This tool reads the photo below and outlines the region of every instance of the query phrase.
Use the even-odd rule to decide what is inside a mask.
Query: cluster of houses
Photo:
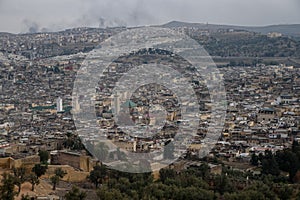
[[[56,47],[51,44],[56,44],[64,50],[73,49],[81,43],[96,43],[121,29],[93,30],[89,29],[81,30],[72,29],[61,33],[49,34],[45,33],[30,35],[21,35],[1,34],[2,47],[6,52],[0,54],[0,155],[5,156],[25,157],[36,154],[40,150],[54,151],[63,149],[63,142],[66,138],[66,133],[76,133],[73,115],[85,109],[85,105],[79,104],[83,97],[72,94],[76,74],[87,54],[81,49],[68,56],[61,52],[51,55],[44,52],[55,52]],[[227,108],[225,124],[220,134],[219,141],[211,152],[212,156],[223,157],[227,159],[249,157],[251,153],[259,153],[267,149],[274,151],[290,146],[293,140],[300,140],[299,131],[300,109],[299,105],[300,87],[300,72],[298,68],[282,65],[271,66],[258,65],[249,67],[241,66],[219,68],[220,72],[223,76],[227,99]],[[139,52],[131,58],[124,56],[115,61],[104,74],[97,86],[90,90],[97,90],[94,99],[97,125],[106,132],[105,137],[124,150],[134,152],[154,152],[162,149],[176,135],[179,126],[193,127],[192,122],[181,118],[181,106],[174,92],[177,88],[166,88],[158,84],[146,85],[139,88],[131,96],[127,93],[113,95],[113,90],[118,79],[131,68],[142,64],[157,63],[167,65],[170,61],[179,69],[189,69],[190,65],[183,60],[177,59],[176,55],[150,50],[145,56],[139,57]],[[193,143],[188,150],[201,158],[203,146],[202,139],[206,137],[211,123],[211,96],[204,82],[193,82],[193,76],[190,71],[191,82],[196,92],[199,106],[199,127],[195,136],[189,140]],[[135,130],[134,134],[124,126],[119,127],[115,119],[116,113],[123,124],[132,123],[143,128],[140,132]],[[97,132],[82,136],[84,145],[88,142],[95,144],[99,138]],[[129,117],[122,118],[124,110],[129,111]],[[159,124],[159,130],[150,128]],[[168,78],[162,74],[160,79]],[[150,115],[148,109],[154,109]],[[25,51],[31,52],[29,57]],[[56,54],[60,56],[49,57]]]
[[[225,69],[221,69],[224,73],[225,82],[227,91],[228,102],[227,119],[222,135],[213,152],[212,153],[216,156],[228,159],[233,159],[240,158],[249,159],[252,153],[264,153],[265,149],[274,152],[283,148],[290,147],[293,141],[298,141],[300,137],[300,111],[299,90],[300,82],[299,69],[288,66],[260,66],[253,67],[229,67]]]

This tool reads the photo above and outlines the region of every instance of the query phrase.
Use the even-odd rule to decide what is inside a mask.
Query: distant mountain
[[[170,28],[187,27],[193,27],[203,29],[207,29],[213,31],[215,31],[221,29],[226,29],[243,30],[265,34],[272,32],[277,32],[287,36],[300,37],[300,24],[286,24],[280,25],[260,26],[245,26],[225,25],[210,24],[204,23],[191,23],[175,21],[172,21],[168,23],[161,26]]]

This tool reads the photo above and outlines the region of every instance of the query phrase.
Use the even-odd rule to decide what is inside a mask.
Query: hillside
[[[300,58],[300,41],[293,37],[289,37],[285,35],[276,37],[270,37],[263,32],[274,31],[279,29],[294,35],[300,25],[286,25],[287,29],[283,29],[284,25],[277,25],[266,27],[245,27],[250,30],[242,30],[243,27],[226,25],[218,25],[195,23],[186,23],[173,21],[162,26],[174,29],[183,27],[187,34],[201,44],[208,52],[213,57],[221,58],[220,63],[228,63],[233,59],[237,65],[252,65],[263,60],[260,58],[270,58],[275,59],[263,63],[270,64],[275,64],[274,60],[279,63],[291,64],[296,66],[300,66],[299,61],[294,60]],[[112,28],[108,29],[92,28],[77,28],[58,32],[27,34],[16,34],[0,33],[0,51],[1,55],[20,55],[29,59],[36,58],[42,58],[75,54],[81,52],[89,52],[103,41],[113,35],[127,29],[126,28]],[[236,58],[243,59],[242,63]],[[256,32],[259,28],[260,32]],[[280,61],[284,58],[284,61]]]
[[[170,28],[187,27],[195,27],[201,29],[206,29],[212,31],[216,31],[220,29],[227,29],[242,30],[266,34],[270,32],[278,32],[283,34],[283,35],[296,37],[300,37],[300,24],[286,24],[280,25],[260,26],[246,26],[226,25],[209,24],[203,23],[190,23],[175,21],[173,21],[163,25],[161,26]]]

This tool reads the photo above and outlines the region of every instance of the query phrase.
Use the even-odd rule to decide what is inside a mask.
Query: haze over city
[[[278,0],[255,0],[251,1],[229,0],[203,0],[199,1],[189,0],[163,0],[165,1],[155,0],[150,1],[142,0],[117,0],[113,1],[105,0],[66,0],[62,1],[56,0],[49,1],[31,0],[24,1],[20,0],[0,0],[0,32],[25,33],[32,32],[55,31],[78,27],[99,27],[130,26],[152,25],[163,24],[173,20],[189,22],[194,22],[216,24],[228,24],[237,25],[258,26],[274,24],[300,24],[300,2],[297,0],[288,0],[284,1]]]

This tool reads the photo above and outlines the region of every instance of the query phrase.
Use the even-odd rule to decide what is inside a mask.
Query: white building
[[[59,97],[58,96],[56,104],[57,112],[63,112],[63,102],[61,98]]]
[[[289,104],[293,103],[297,101],[297,98],[292,97],[294,96],[288,95],[281,95],[275,100],[276,104],[280,105],[278,104]]]

